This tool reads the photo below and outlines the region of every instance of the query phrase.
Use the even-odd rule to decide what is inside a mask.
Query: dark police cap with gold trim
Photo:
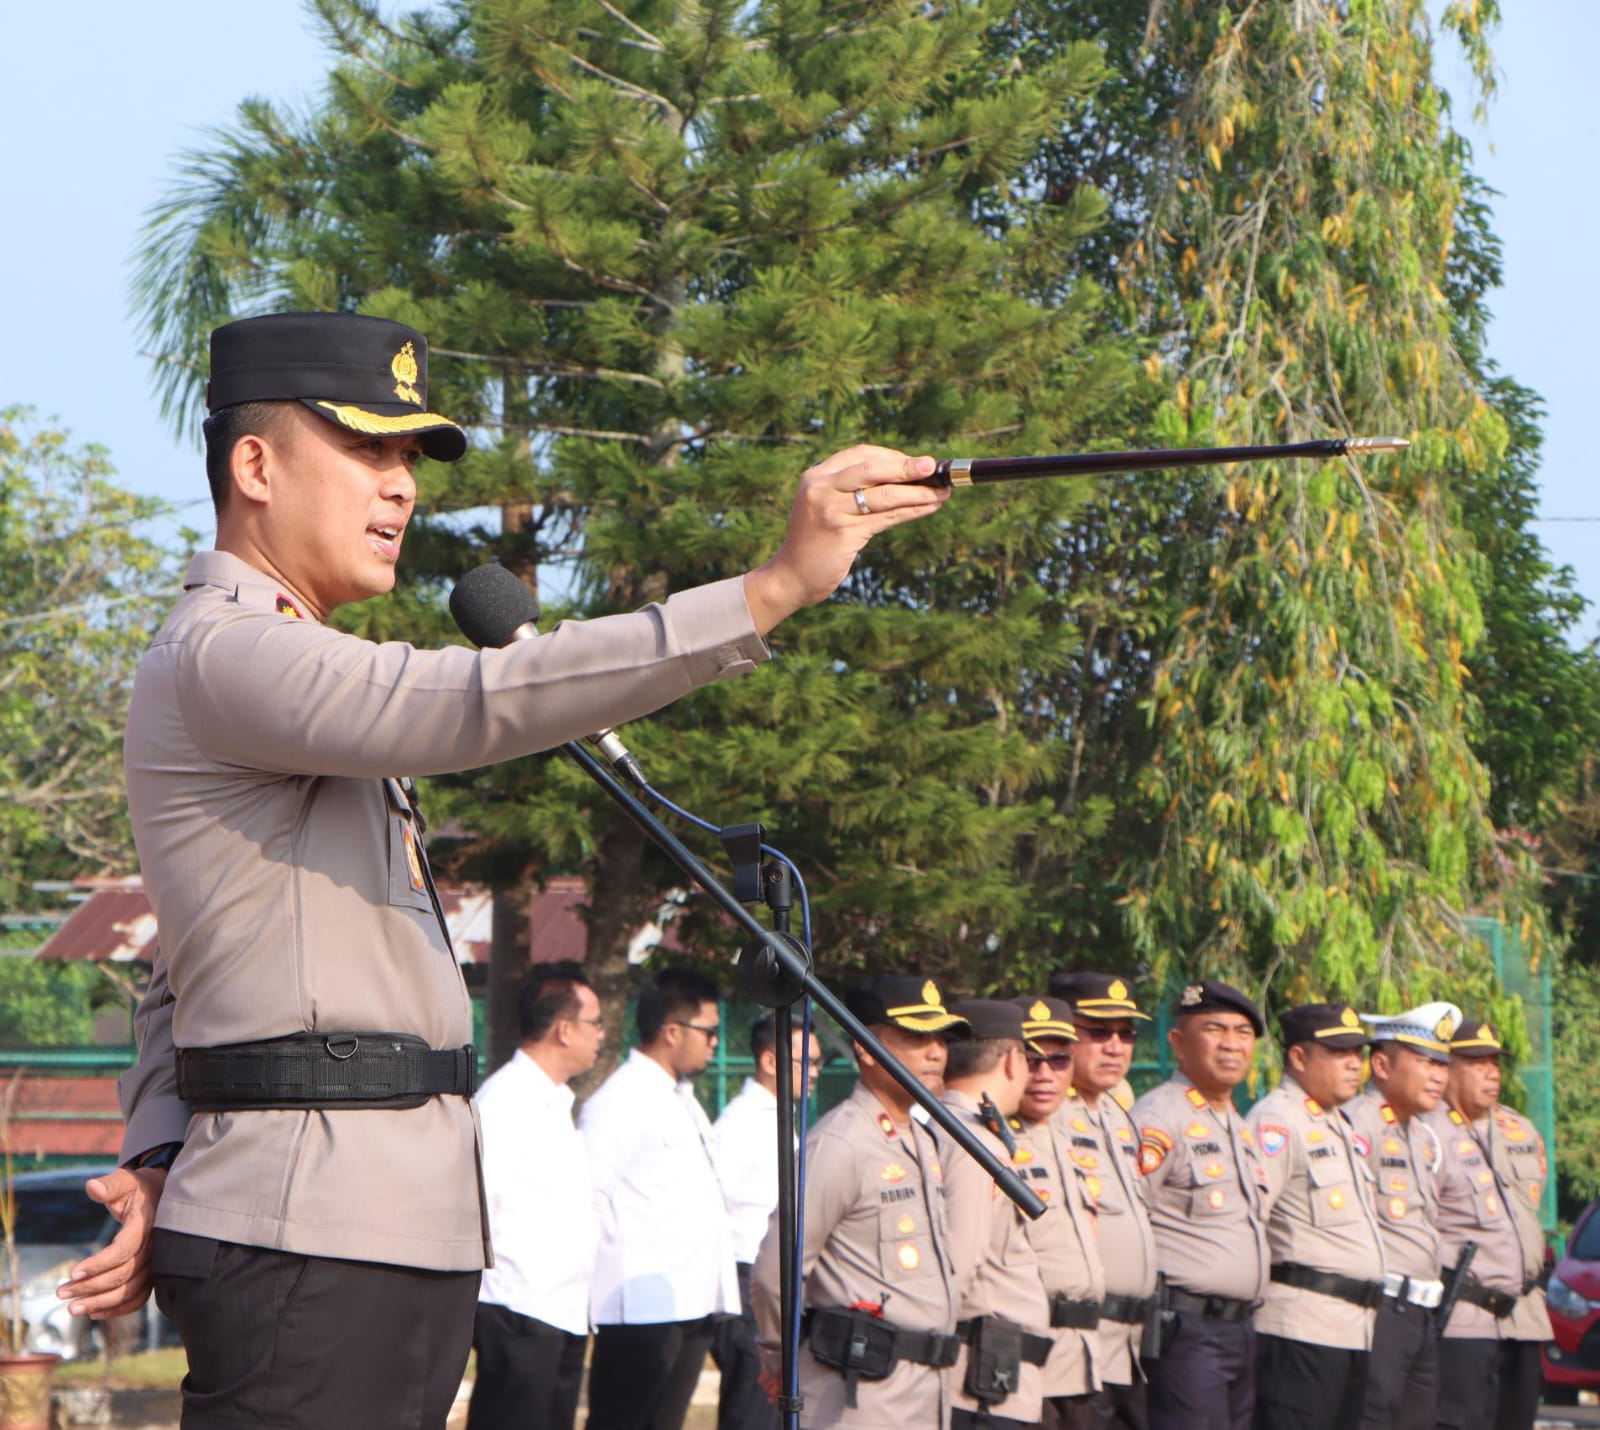
[[[1053,973],[1050,979],[1050,990],[1053,995],[1072,1004],[1078,1017],[1103,1020],[1138,1019],[1148,1021],[1150,1016],[1140,1011],[1132,998],[1131,991],[1126,981],[1114,975],[1087,971]]]
[[[1026,1032],[1024,1013],[1013,1001],[990,999],[968,999],[952,1004],[952,1010],[965,1020],[970,1029],[971,1037],[976,1040],[1015,1040],[1022,1043],[1027,1052],[1043,1053]]]
[[[1495,1030],[1487,1022],[1476,1020],[1463,1020],[1456,1029],[1448,1044],[1451,1056],[1459,1058],[1485,1058],[1502,1056],[1503,1045]]]
[[[319,416],[353,432],[375,436],[414,434],[428,457],[451,462],[465,454],[467,436],[456,422],[427,410],[427,341],[417,330],[390,320],[355,314],[311,312],[268,315],[231,322],[212,331],[207,405],[210,412],[250,402],[299,401]]]
[[[1240,1014],[1248,1019],[1257,1037],[1265,1036],[1265,1021],[1257,1005],[1236,987],[1218,981],[1202,979],[1183,986],[1174,1009],[1175,1016],[1182,1017],[1194,1014],[1225,1012]]]
[[[1072,1004],[1064,999],[1052,997],[1020,996],[1010,999],[1011,1003],[1023,1011],[1023,1031],[1030,1040],[1045,1037],[1077,1041],[1078,1035],[1074,1022],[1074,1012]]]
[[[888,1023],[916,1032],[935,1032],[966,1038],[970,1031],[966,1020],[945,1008],[938,986],[926,975],[877,975],[847,990],[844,999],[847,1010],[867,1025]]]
[[[1327,1003],[1311,1003],[1287,1009],[1279,1017],[1280,1031],[1286,1048],[1303,1043],[1313,1043],[1336,1050],[1345,1051],[1365,1046],[1372,1041],[1356,1011],[1347,1004]]]

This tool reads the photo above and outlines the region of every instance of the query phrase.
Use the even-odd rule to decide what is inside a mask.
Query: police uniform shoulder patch
[[[1284,1151],[1289,1141],[1289,1132],[1287,1128],[1276,1124],[1262,1124],[1258,1133],[1261,1153],[1267,1157],[1276,1157]]]
[[[1372,1149],[1371,1144],[1365,1136],[1359,1133],[1354,1133],[1352,1139],[1353,1144],[1357,1152],[1364,1158],[1370,1157]]]
[[[1141,1143],[1139,1155],[1139,1164],[1141,1172],[1147,1175],[1152,1174],[1159,1169],[1174,1146],[1174,1141],[1163,1129],[1156,1127],[1146,1127],[1141,1130]]]

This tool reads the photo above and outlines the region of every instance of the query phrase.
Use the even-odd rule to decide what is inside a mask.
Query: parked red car
[[[1600,1391],[1600,1200],[1590,1204],[1575,1223],[1565,1254],[1557,1263],[1548,1285],[1548,1307],[1555,1337],[1543,1346],[1543,1370],[1546,1383],[1545,1402],[1553,1404],[1576,1404],[1579,1390]]]

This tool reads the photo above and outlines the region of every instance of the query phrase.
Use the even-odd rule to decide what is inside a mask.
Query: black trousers
[[[306,1256],[157,1230],[152,1240],[152,1268],[157,1305],[178,1329],[188,1356],[188,1372],[182,1384],[182,1430],[237,1430],[245,1426],[274,1430],[340,1430],[379,1425],[396,1430],[443,1430],[470,1351],[480,1272],[444,1272]]]
[[[1439,1392],[1436,1424],[1440,1430],[1494,1430],[1499,1392],[1502,1340],[1487,1338],[1444,1338],[1439,1341]]]
[[[1362,1430],[1434,1430],[1437,1407],[1438,1383],[1438,1347],[1433,1312],[1387,1295],[1378,1309],[1368,1371],[1367,1387],[1361,1422]]]
[[[1349,1430],[1360,1425],[1370,1356],[1367,1350],[1348,1350],[1315,1345],[1266,1334],[1258,1334],[1255,1422],[1257,1430]]]
[[[739,1262],[737,1269],[741,1306],[741,1316],[717,1318],[713,1323],[710,1353],[721,1374],[717,1423],[717,1430],[779,1430],[778,1408],[770,1401],[760,1383],[761,1362],[757,1330],[753,1315],[750,1290],[752,1265]]]
[[[1180,1316],[1175,1334],[1171,1335],[1159,1358],[1144,1364],[1148,1380],[1147,1399],[1150,1430],[1249,1430],[1255,1405],[1256,1334],[1250,1322],[1228,1323],[1185,1313]]]
[[[499,1305],[479,1302],[475,1315],[473,1344],[477,1354],[475,1380],[468,1413],[467,1430],[573,1430],[581,1388],[587,1336],[570,1333]]]
[[[596,1329],[590,1368],[588,1430],[681,1430],[711,1343],[712,1317],[691,1321],[633,1325],[603,1325]]]
[[[1047,1400],[1042,1423],[1047,1430],[1148,1430],[1149,1424],[1145,1383],[1141,1381],[1133,1384],[1107,1384],[1100,1390],[1083,1396],[1057,1397]]]
[[[1544,1385],[1539,1342],[1522,1340],[1501,1341],[1501,1354],[1495,1430],[1531,1430],[1536,1417]]]
[[[951,1430],[1037,1430],[1038,1422],[1024,1421],[1000,1415],[980,1414],[964,1408],[952,1409]]]

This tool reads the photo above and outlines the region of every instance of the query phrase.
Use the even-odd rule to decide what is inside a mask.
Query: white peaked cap
[[[1387,1016],[1362,1014],[1360,1019],[1372,1029],[1374,1043],[1396,1042],[1413,1048],[1436,1061],[1446,1062],[1450,1060],[1450,1041],[1463,1018],[1461,1010],[1454,1004],[1440,1001],[1428,1003],[1395,1015]]]

